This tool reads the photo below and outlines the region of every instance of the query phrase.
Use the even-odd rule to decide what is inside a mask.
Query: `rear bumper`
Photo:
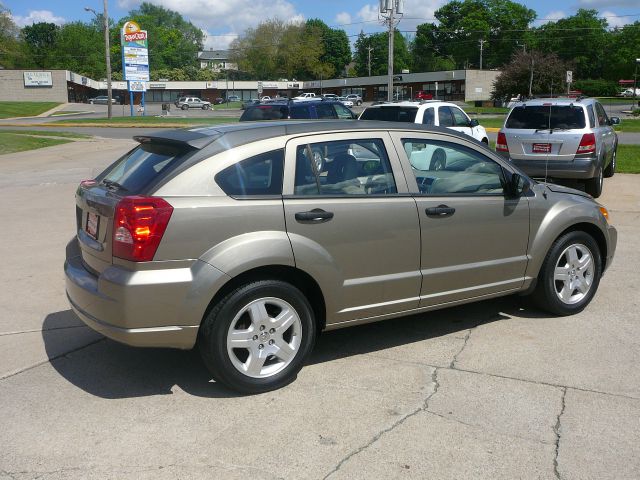
[[[543,160],[526,160],[509,158],[508,154],[501,154],[529,176],[537,178],[580,179],[588,179],[596,177],[599,164],[597,158],[575,158],[571,161],[551,160],[547,162]]]
[[[198,329],[209,302],[219,287],[229,279],[226,275],[205,262],[195,261],[188,268],[168,268],[163,261],[157,270],[131,271],[115,264],[107,268],[98,276],[84,266],[76,238],[67,245],[67,257],[64,266],[67,296],[74,312],[91,328],[114,340],[133,346],[162,347],[189,349],[195,345]]]

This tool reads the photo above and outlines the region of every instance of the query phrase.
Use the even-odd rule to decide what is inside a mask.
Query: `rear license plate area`
[[[100,218],[97,214],[88,211],[85,230],[87,234],[95,240],[97,240],[98,235]]]
[[[549,143],[533,143],[532,146],[532,153],[551,153],[551,144]]]

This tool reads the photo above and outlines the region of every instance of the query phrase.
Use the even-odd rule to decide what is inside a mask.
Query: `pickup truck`
[[[300,94],[292,99],[295,101],[305,101],[318,100],[318,99],[315,94],[316,93],[300,93]]]

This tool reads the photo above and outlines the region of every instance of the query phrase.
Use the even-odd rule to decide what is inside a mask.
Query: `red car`
[[[416,96],[415,95],[416,100],[431,100],[433,99],[433,95],[432,94],[425,91],[417,91]]]

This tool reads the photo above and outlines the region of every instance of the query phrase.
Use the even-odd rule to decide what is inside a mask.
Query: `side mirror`
[[[506,191],[507,195],[511,198],[515,198],[519,197],[528,192],[530,188],[530,184],[528,180],[517,173],[512,173],[512,174],[506,186]]]
[[[472,128],[478,126],[479,124],[478,120],[474,119],[473,119],[469,122],[469,126]]]
[[[621,122],[619,117],[611,117],[609,120],[609,124],[612,125],[619,125]]]

